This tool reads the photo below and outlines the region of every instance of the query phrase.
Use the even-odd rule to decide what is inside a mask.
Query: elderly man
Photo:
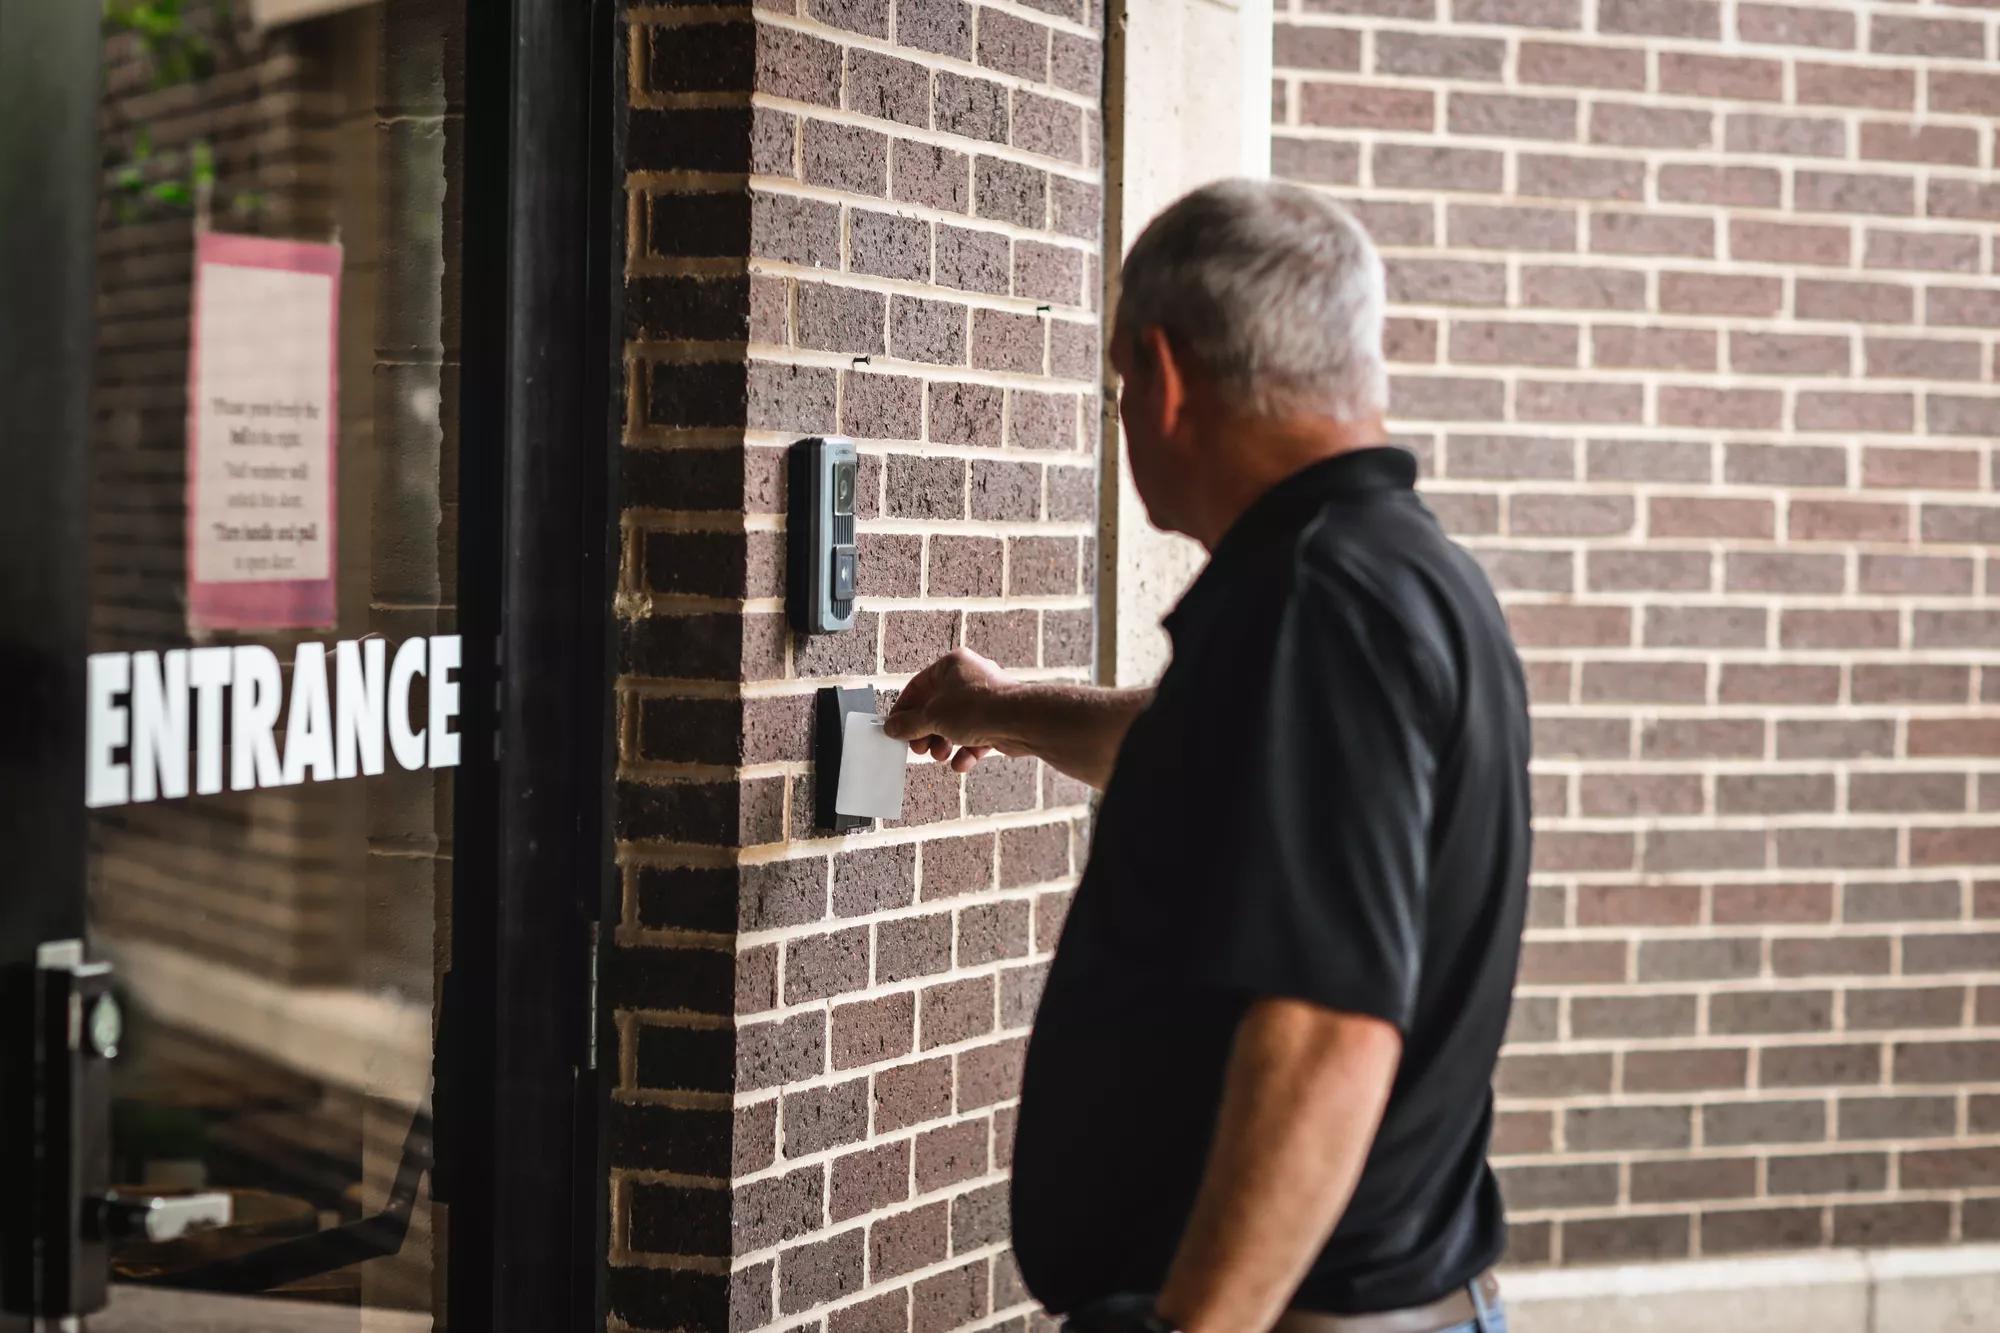
[[[1154,523],[1202,542],[1211,560],[1168,618],[1173,662],[1152,691],[1017,682],[962,649],[912,679],[889,718],[889,733],[964,771],[991,749],[1040,758],[1104,791],[1091,855],[1055,958],[1028,1052],[1012,1187],[1015,1249],[1030,1290],[1078,1329],[1179,1329],[1191,1333],[1496,1333],[1504,1328],[1491,1268],[1503,1249],[1502,1204],[1488,1164],[1491,1082],[1515,976],[1529,865],[1529,732],[1522,672],[1488,582],[1414,494],[1414,459],[1384,442],[1383,267],[1361,227],[1339,206],[1297,187],[1234,181],[1194,191],[1153,221],[1127,256],[1111,344],[1133,479]]]

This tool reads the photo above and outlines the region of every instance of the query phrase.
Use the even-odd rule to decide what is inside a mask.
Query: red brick
[[[1839,120],[1758,113],[1731,113],[1726,120],[1725,145],[1731,151],[1794,156],[1841,157],[1846,155],[1846,125]]]
[[[1852,609],[1788,609],[1782,613],[1780,624],[1780,644],[1788,648],[1820,649],[1841,648],[1896,648],[1900,642],[1900,615],[1894,610],[1883,611]]]
[[[1720,6],[1713,0],[1600,0],[1598,27],[1602,32],[1713,40],[1720,37]]]
[[[1872,377],[1977,380],[1984,377],[1983,350],[1975,343],[1931,339],[1866,337],[1863,344],[1866,373]]]
[[[1713,558],[1707,551],[1601,549],[1588,552],[1586,583],[1594,591],[1657,591],[1706,592],[1712,586]]]
[[[1459,365],[1508,365],[1569,368],[1579,364],[1579,330],[1572,325],[1501,322],[1461,321],[1452,323],[1447,358]]]
[[[1477,23],[1559,29],[1573,29],[1581,26],[1579,0],[1454,0],[1451,9],[1453,19],[1461,23]],[[1434,15],[1426,8],[1420,16],[1428,19]]]
[[[1520,138],[1570,142],[1577,137],[1577,102],[1566,98],[1527,97],[1454,91],[1450,94],[1447,112],[1447,132],[1469,136]]]
[[[1573,211],[1544,208],[1511,208],[1453,203],[1447,210],[1448,241],[1452,246],[1520,251],[1574,251],[1577,247],[1577,219]]]
[[[1688,995],[1646,995],[1574,996],[1571,1001],[1571,1030],[1573,1035],[1583,1038],[1622,1037],[1645,1037],[1652,1038],[1694,1034],[1697,1018],[1697,996]],[[1572,1139],[1566,1146],[1573,1151],[1583,1146]],[[1572,1109],[1569,1116],[1574,1117],[1579,1113]]]
[[[1848,458],[1846,449],[1834,445],[1756,444],[1730,444],[1725,452],[1724,479],[1732,484],[1769,485],[1795,487],[1846,487],[1848,480]]]
[[[1751,773],[1718,775],[1716,779],[1716,810],[1721,815],[1762,815],[1831,812],[1835,806],[1835,788],[1832,776],[1828,774]]]
[[[1755,925],[1789,923],[1821,923],[1831,920],[1833,912],[1833,894],[1831,885],[1803,883],[1716,884],[1712,891],[1711,916],[1717,925]]]
[[[1932,449],[1894,449],[1869,447],[1863,451],[1862,481],[1864,486],[1915,489],[1976,489],[1981,485],[1982,461],[1981,454],[1968,450]]]
[[[1681,815],[1702,813],[1705,806],[1701,780],[1697,776],[1681,774],[1633,774],[1602,773],[1588,775],[1579,784],[1581,812],[1590,817],[1627,818],[1642,815]]]
[[[1907,541],[1910,533],[1910,511],[1907,505],[1869,502],[1795,499],[1789,504],[1787,512],[1787,532],[1791,539],[1801,541]]]
[[[1984,288],[1931,287],[1926,294],[1925,321],[1930,324],[1988,329],[2000,324],[2000,292]]]
[[[1840,695],[1840,668],[1832,665],[1726,663],[1721,669],[1718,698],[1725,704],[1743,704],[1830,705],[1838,702]]]
[[[1909,323],[1914,317],[1914,293],[1910,287],[1898,284],[1799,278],[1795,294],[1795,313],[1802,319],[1821,319],[1847,323]]]
[[[1591,214],[1589,247],[1593,252],[1630,255],[1664,255],[1684,257],[1706,257],[1715,253],[1715,227],[1711,219],[1636,212],[1598,212]]]
[[[1894,595],[1937,596],[1969,595],[1973,592],[1974,568],[1972,561],[1952,558],[1863,553],[1859,559],[1859,585],[1861,592]]]
[[[1751,607],[1653,606],[1646,609],[1643,643],[1650,647],[1711,647],[1722,648],[1765,647],[1768,636],[1768,615],[1763,609]]]
[[[1974,18],[1951,18],[1921,17],[1877,12],[1871,15],[1869,26],[1869,50],[1881,53],[1979,60],[1988,55],[1985,24]]]
[[[1720,1089],[1742,1089],[1747,1084],[1748,1054],[1743,1048],[1708,1048],[1694,1050],[1632,1050],[1625,1054],[1622,1089],[1630,1093],[1665,1093]]]
[[[1591,328],[1591,365],[1598,367],[1617,369],[1651,369],[1714,370],[1717,365],[1717,335],[1713,330],[1654,326],[1596,325]]]
[[[1750,1197],[1756,1193],[1757,1160],[1746,1157],[1702,1157],[1688,1160],[1651,1160],[1632,1163],[1630,1183],[1631,1198],[1636,1204]]]

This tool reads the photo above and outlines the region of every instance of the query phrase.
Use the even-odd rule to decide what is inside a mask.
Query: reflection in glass
[[[91,604],[93,652],[261,644],[289,667],[298,644],[378,636],[389,643],[453,632],[457,480],[452,415],[457,355],[456,226],[461,5],[432,0],[188,0],[175,17],[142,30],[123,3],[108,6],[102,140],[106,159],[99,234]],[[123,1285],[95,1329],[430,1328],[443,1286],[442,1210],[428,1204],[429,1100],[436,980],[449,961],[450,773],[391,764],[384,775],[112,806],[93,814],[92,910],[96,945],[117,964],[128,1021],[116,1072],[115,1179],[156,1189],[226,1188],[236,1196],[236,1225],[162,1245],[123,1247],[113,1258]],[[338,245],[337,332],[329,346],[334,422],[327,492],[288,502],[283,460],[240,456],[237,507],[320,505],[326,517],[327,605],[259,620],[237,605],[203,614],[189,534],[190,349],[198,233]],[[274,330],[298,312],[271,307]]]

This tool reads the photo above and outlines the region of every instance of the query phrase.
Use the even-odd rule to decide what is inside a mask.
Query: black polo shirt
[[[1030,1291],[1057,1312],[1114,1292],[1158,1291],[1194,1201],[1214,1127],[1233,1031],[1252,1000],[1288,996],[1389,1021],[1403,1033],[1404,1052],[1384,1118],[1350,1205],[1295,1298],[1300,1308],[1354,1314],[1426,1303],[1469,1281],[1501,1254],[1504,1230],[1500,1197],[1485,1158],[1491,1119],[1491,1081],[1515,978],[1529,861],[1529,729],[1522,672],[1493,592],[1473,558],[1448,540],[1412,488],[1417,469],[1407,452],[1381,446],[1317,462],[1274,488],[1236,523],[1168,619],[1173,661],[1122,746],[1028,1049],[1013,1176],[1013,1242]]]

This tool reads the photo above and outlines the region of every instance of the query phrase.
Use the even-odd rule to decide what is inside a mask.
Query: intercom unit
[[[864,687],[821,687],[816,695],[814,756],[815,764],[814,809],[816,828],[832,832],[844,833],[866,828],[873,822],[866,817],[836,813],[846,718],[851,712],[874,716],[876,705],[874,690]]]
[[[800,633],[826,633],[851,629],[854,625],[858,567],[855,518],[859,455],[852,441],[840,438],[809,438],[796,443],[790,452],[788,533],[789,555],[788,596],[792,626]]]

